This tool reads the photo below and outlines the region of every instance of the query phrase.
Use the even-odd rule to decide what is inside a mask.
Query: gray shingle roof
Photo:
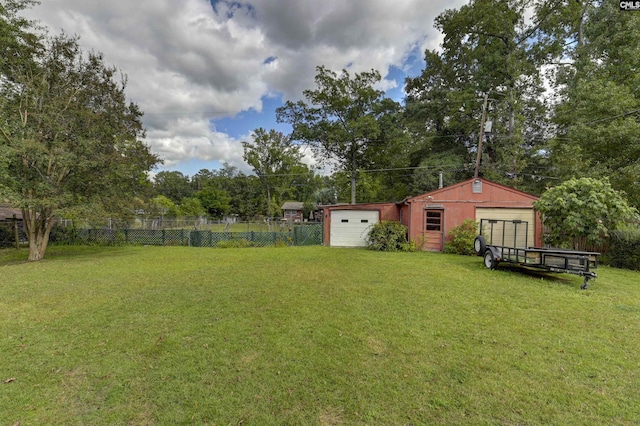
[[[304,203],[302,202],[296,202],[290,201],[284,203],[281,208],[283,210],[303,210],[303,207]]]

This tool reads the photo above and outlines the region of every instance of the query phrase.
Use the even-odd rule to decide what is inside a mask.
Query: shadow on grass
[[[116,255],[122,256],[123,254],[128,256],[135,254],[130,250],[126,250],[125,246],[73,245],[50,245],[47,249],[43,261],[74,259],[87,257],[91,257],[92,259]],[[28,263],[29,252],[29,248],[22,248],[18,250],[14,249],[4,249],[0,250],[0,266],[6,266],[23,264]]]
[[[558,273],[512,264],[501,262],[497,267],[496,272],[508,272],[518,274],[526,277],[543,280],[573,287],[576,286],[575,275],[563,273]],[[477,257],[478,263],[462,263],[458,266],[473,273],[477,273],[481,269],[486,269],[484,266],[482,257]]]
[[[500,264],[497,270],[508,271],[521,274],[521,275],[537,279],[542,279],[548,281],[575,287],[575,283],[573,279],[574,275],[563,273],[556,273],[510,264]]]

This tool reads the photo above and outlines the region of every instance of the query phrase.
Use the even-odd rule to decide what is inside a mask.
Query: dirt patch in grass
[[[327,407],[319,414],[318,421],[321,426],[333,426],[340,425],[344,424],[343,410],[333,407]]]

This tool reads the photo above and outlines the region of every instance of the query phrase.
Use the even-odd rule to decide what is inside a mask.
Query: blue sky
[[[209,0],[112,0],[108,2],[92,2],[84,0],[47,0],[29,10],[28,17],[41,21],[53,34],[62,30],[79,36],[84,49],[102,52],[108,62],[120,68],[128,77],[127,95],[145,112],[146,142],[165,162],[159,170],[176,170],[191,176],[201,169],[217,169],[225,162],[245,172],[251,171],[242,158],[242,140],[249,140],[252,130],[262,127],[289,133],[290,127],[275,122],[275,110],[285,100],[299,100],[304,89],[313,89],[316,66],[322,65],[337,72],[347,67],[351,74],[376,69],[381,73],[388,97],[402,101],[404,77],[418,75],[424,66],[422,59],[424,50],[438,48],[442,37],[433,27],[434,18],[447,8],[460,7],[463,1],[386,0],[250,0],[244,2],[217,0],[214,7]]]

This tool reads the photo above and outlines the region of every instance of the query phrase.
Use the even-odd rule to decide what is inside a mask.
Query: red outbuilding
[[[539,199],[535,196],[482,178],[474,178],[414,197],[410,197],[398,203],[382,203],[323,206],[324,232],[324,244],[329,246],[344,247],[354,247],[365,246],[369,227],[380,221],[398,221],[407,226],[410,240],[422,244],[423,250],[434,251],[442,251],[448,235],[451,230],[467,219],[473,219],[479,222],[482,219],[491,219],[522,220],[528,222],[528,245],[540,247],[542,243],[542,226],[540,218],[533,208],[533,203]]]

